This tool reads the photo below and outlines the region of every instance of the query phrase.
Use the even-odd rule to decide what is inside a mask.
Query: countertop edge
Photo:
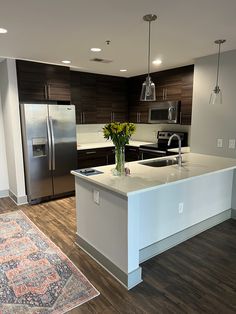
[[[114,188],[113,186],[109,186],[105,183],[93,180],[93,176],[89,177],[83,175],[78,173],[78,172],[72,170],[71,173],[77,177],[78,177],[95,185],[100,186],[107,190],[126,197],[141,193],[146,192],[157,189],[167,186],[176,184],[192,180],[195,178],[201,177],[213,174],[231,170],[236,169],[236,163],[235,165],[231,165],[227,166],[222,169],[211,170],[207,170],[207,172],[193,175],[194,176],[179,179],[169,182],[160,182],[155,185],[147,187],[142,187],[132,191],[122,191],[119,189]],[[94,169],[101,170],[100,167],[94,167]],[[210,156],[208,155],[203,155],[206,156]],[[97,174],[98,176],[101,174]],[[164,158],[161,159],[165,159],[165,156]],[[116,178],[119,179],[119,177]]]

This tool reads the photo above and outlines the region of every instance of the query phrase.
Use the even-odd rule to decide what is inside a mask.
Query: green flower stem
[[[117,146],[116,145],[115,150],[116,165],[115,169],[117,173],[115,174],[119,175],[123,175],[125,172],[125,147],[123,146]]]

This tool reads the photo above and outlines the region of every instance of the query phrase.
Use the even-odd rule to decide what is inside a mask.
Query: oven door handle
[[[156,153],[166,154],[166,151],[162,151],[149,149],[139,148],[139,151],[142,152],[150,152],[155,154]]]

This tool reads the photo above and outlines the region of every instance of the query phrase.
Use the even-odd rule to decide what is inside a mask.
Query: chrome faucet
[[[174,134],[171,135],[168,141],[168,146],[170,146],[171,140],[175,137],[177,137],[179,146],[178,153],[178,157],[176,157],[178,162],[178,166],[180,167],[182,166],[182,162],[181,147],[181,139],[179,135],[174,133]]]

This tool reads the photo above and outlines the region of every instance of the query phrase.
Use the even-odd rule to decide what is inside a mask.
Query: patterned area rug
[[[21,210],[9,213],[0,215],[0,314],[62,314],[78,306],[99,295],[99,293],[71,261],[63,254],[61,250],[38,229],[27,217]]]

